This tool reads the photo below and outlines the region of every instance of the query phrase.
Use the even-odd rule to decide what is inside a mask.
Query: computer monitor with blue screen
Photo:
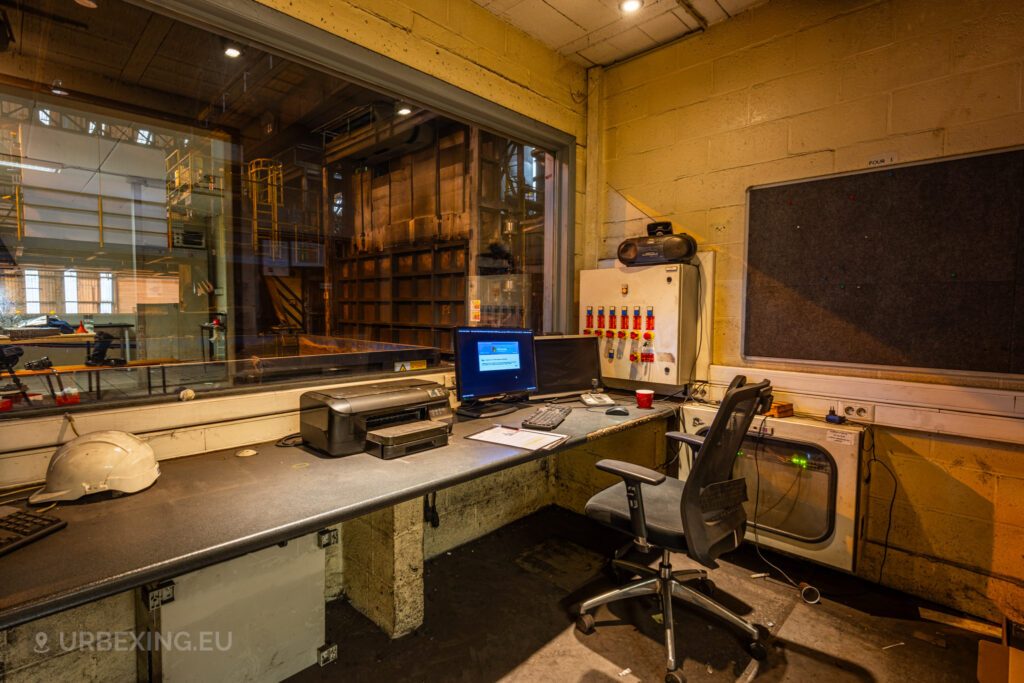
[[[459,412],[463,416],[476,417],[511,412],[516,408],[495,401],[485,405],[480,403],[485,399],[521,397],[537,390],[534,357],[533,334],[530,330],[507,328],[461,327],[455,329],[456,380],[458,397],[463,405]]]

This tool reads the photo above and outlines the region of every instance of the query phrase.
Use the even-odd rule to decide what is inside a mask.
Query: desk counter
[[[456,424],[448,446],[387,461],[365,454],[330,459],[298,447],[277,447],[271,442],[256,446],[257,456],[236,458],[234,449],[161,462],[162,475],[150,489],[131,496],[62,504],[54,511],[69,527],[0,558],[0,630],[152,582],[169,578],[279,543],[345,520],[525,462],[649,421],[674,417],[676,404],[658,402],[649,410],[630,409],[630,416],[611,416],[579,405],[555,431],[571,437],[552,451],[527,451],[463,438],[491,424],[487,418]],[[517,424],[532,408],[499,418],[502,423]]]

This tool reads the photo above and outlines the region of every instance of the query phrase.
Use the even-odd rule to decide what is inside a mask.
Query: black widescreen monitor
[[[510,394],[532,393],[537,390],[534,360],[533,332],[529,330],[508,328],[461,327],[455,329],[455,347],[457,396],[463,403],[473,403],[481,399]]]
[[[595,336],[550,336],[534,338],[534,343],[537,378],[537,397],[548,397],[584,393],[594,390],[594,379],[599,385],[601,381],[599,339]]]

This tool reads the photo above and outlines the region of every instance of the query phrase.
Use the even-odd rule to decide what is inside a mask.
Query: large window
[[[256,45],[241,43],[117,0],[105,0],[95,8],[54,0],[7,7],[15,39],[0,66],[0,343],[21,345],[26,362],[46,356],[67,373],[65,384],[79,383],[83,401],[173,395],[183,387],[214,391],[274,381],[309,381],[440,365],[452,359],[452,327],[462,324],[521,326],[542,331],[551,266],[544,261],[554,233],[551,202],[559,190],[551,152],[407,103]],[[56,405],[45,383],[28,373],[24,379],[41,399],[0,416]]]

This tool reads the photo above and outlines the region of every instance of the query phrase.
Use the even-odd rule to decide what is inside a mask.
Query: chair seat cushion
[[[641,489],[648,532],[648,542],[665,549],[682,552],[686,550],[686,545],[681,512],[681,504],[684,482],[678,479],[669,477],[662,484],[655,486],[641,484]],[[632,530],[625,483],[620,482],[594,495],[585,505],[585,513],[588,517],[632,536]]]

